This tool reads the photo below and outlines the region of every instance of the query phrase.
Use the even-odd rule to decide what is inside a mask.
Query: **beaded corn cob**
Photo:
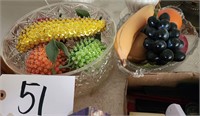
[[[80,68],[93,61],[101,55],[106,48],[106,45],[104,44],[100,41],[96,39],[92,38],[87,38],[83,39],[75,45],[73,49],[70,52],[70,56],[69,58],[72,64],[72,68],[76,68],[74,69]]]
[[[27,27],[23,30],[21,32],[18,38],[18,42],[16,47],[19,52],[25,52],[29,49],[33,48],[34,46],[39,44],[42,43],[48,42],[53,38],[57,40],[62,40],[70,38],[82,37],[94,35],[99,32],[103,31],[104,30],[106,25],[105,20],[97,20],[90,18],[72,18],[68,19],[52,19],[46,20],[39,22],[35,22]]]

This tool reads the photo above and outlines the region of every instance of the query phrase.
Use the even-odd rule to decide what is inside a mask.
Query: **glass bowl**
[[[185,61],[188,57],[192,55],[193,52],[197,47],[199,39],[198,37],[198,33],[193,25],[185,18],[183,13],[181,9],[175,6],[165,6],[167,7],[163,7],[163,9],[168,7],[176,9],[181,15],[183,19],[183,24],[181,28],[181,34],[182,34],[187,38],[188,42],[188,49],[186,53],[186,58],[184,61],[180,62],[170,62],[165,65],[152,65],[148,63],[139,64],[131,62],[127,60],[127,65],[125,66],[123,66],[121,62],[117,56],[116,56],[118,60],[118,65],[119,69],[127,74],[132,77],[137,77],[135,78],[143,77],[145,73],[146,74],[147,74],[151,72],[169,71],[171,71],[176,67]],[[119,29],[126,21],[129,17],[135,13],[134,11],[130,13],[130,11],[129,13],[126,7],[121,13],[120,16],[120,20],[117,26],[117,29]]]
[[[21,30],[35,21],[35,19],[46,17],[53,18],[58,18],[62,13],[62,18],[67,18],[78,17],[75,11],[76,8],[87,10],[90,14],[91,18],[93,18],[98,19],[102,17],[106,22],[106,27],[105,31],[101,33],[101,41],[107,45],[107,47],[105,51],[94,61],[83,67],[63,74],[61,75],[72,75],[76,76],[75,87],[75,96],[79,96],[87,93],[90,92],[99,86],[103,81],[107,79],[110,70],[112,70],[113,66],[112,59],[114,51],[113,48],[114,40],[116,32],[116,27],[114,21],[110,15],[108,13],[101,9],[95,6],[91,5],[87,3],[75,2],[60,2],[62,3],[57,3],[45,6],[37,9],[29,13],[22,17],[17,21],[16,22],[2,42],[2,57],[4,61],[10,69],[12,69],[15,73],[22,74],[28,74],[25,70],[25,59],[28,53],[29,52],[23,53],[19,53],[16,48],[17,43],[17,39]]]

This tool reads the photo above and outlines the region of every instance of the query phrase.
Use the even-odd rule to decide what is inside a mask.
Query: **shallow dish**
[[[21,74],[27,74],[26,70],[25,69],[25,60],[28,54],[28,52],[22,53],[18,52],[16,48],[17,43],[17,39],[21,30],[25,28],[29,25],[33,23],[36,19],[45,18],[43,17],[52,18],[59,18],[61,15],[61,18],[67,18],[78,17],[76,13],[75,9],[82,9],[88,11],[90,14],[91,18],[98,19],[103,18],[106,22],[106,29],[101,34],[101,41],[106,44],[107,47],[105,51],[97,59],[85,66],[81,68],[68,72],[61,74],[64,75],[72,75],[76,76],[76,83],[75,96],[77,96],[88,93],[89,92],[99,86],[103,81],[107,79],[110,70],[112,70],[113,64],[111,58],[112,60],[113,54],[113,46],[116,30],[114,21],[110,15],[108,13],[101,9],[95,6],[89,5],[91,4],[76,2],[60,2],[62,3],[51,4],[37,9],[27,14],[21,18],[17,21],[16,22],[7,35],[4,39],[1,46],[2,46],[2,57],[4,61],[8,66],[11,69],[16,73]]]
[[[138,64],[131,62],[127,60],[127,64],[125,67],[122,65],[120,60],[118,60],[118,67],[124,72],[130,75],[130,76],[137,77],[141,77],[145,74],[152,72],[167,71],[172,71],[174,67],[180,65],[182,62],[183,64],[185,60],[181,62],[170,62],[165,65],[151,65],[148,63]],[[187,16],[185,19],[183,12],[182,14],[182,10],[177,7],[173,6],[165,6],[167,7],[162,7],[165,8],[170,7],[175,9],[179,11],[181,14],[183,19],[183,23],[181,31],[181,35],[182,34],[187,38],[188,42],[188,49],[186,53],[186,58],[190,57],[190,56],[196,48],[198,44],[199,38],[198,39],[198,34],[195,28],[187,19]],[[119,29],[126,21],[130,16],[134,14],[134,12],[129,13],[127,8],[126,8],[121,12],[120,16],[120,20],[117,26],[117,29]]]

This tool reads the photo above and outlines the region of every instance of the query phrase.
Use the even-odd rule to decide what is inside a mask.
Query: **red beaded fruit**
[[[46,54],[45,47],[47,45],[43,44],[41,45],[40,45],[33,49],[28,56],[25,63],[26,67],[26,71],[29,73],[34,74],[44,74],[49,75],[53,74],[52,71],[53,67],[54,69],[56,73],[56,74],[60,74],[66,71],[66,69],[59,69],[60,64],[61,65],[65,65],[66,61],[66,57],[63,51],[59,51],[59,53],[56,60],[55,66],[53,66],[53,64],[48,58]]]

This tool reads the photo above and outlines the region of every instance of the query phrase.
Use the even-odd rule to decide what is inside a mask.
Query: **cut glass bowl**
[[[114,21],[110,15],[108,13],[101,9],[95,6],[86,3],[76,2],[60,2],[62,3],[57,3],[45,6],[37,9],[27,14],[19,19],[11,29],[7,35],[4,39],[2,43],[2,57],[4,61],[8,66],[10,68],[16,73],[21,74],[27,74],[25,70],[25,59],[28,53],[29,52],[23,53],[19,53],[16,48],[17,43],[17,39],[21,30],[33,23],[36,19],[41,18],[47,17],[50,18],[58,18],[62,14],[62,18],[67,18],[78,17],[75,11],[75,9],[83,9],[88,11],[91,17],[92,18],[99,19],[102,17],[106,22],[106,30],[101,33],[101,41],[107,45],[106,49],[101,56],[99,56],[96,60],[81,68],[62,74],[63,75],[71,75],[76,76],[75,91],[75,96],[79,96],[87,93],[90,92],[98,87],[103,81],[107,79],[110,70],[112,70],[113,66],[112,60],[113,54],[113,47],[116,30]]]
[[[198,37],[198,33],[193,25],[187,19],[187,17],[184,17],[184,15],[181,9],[175,6],[167,6],[162,8],[166,8],[168,7],[176,9],[181,15],[183,19],[183,24],[181,30],[181,34],[182,34],[187,38],[188,42],[188,49],[186,53],[186,58],[184,61],[180,62],[170,62],[165,65],[150,65],[149,63],[139,64],[131,62],[127,60],[127,65],[124,67],[119,59],[118,60],[118,67],[119,67],[121,71],[125,72],[127,74],[132,77],[143,77],[145,73],[146,74],[147,74],[151,72],[169,71],[171,71],[176,67],[182,63],[184,63],[185,60],[192,55],[193,52],[197,47],[199,39]],[[117,29],[119,29],[126,21],[130,16],[134,14],[134,12],[132,12],[130,13],[126,8],[121,12],[120,16],[120,20],[117,26]]]

